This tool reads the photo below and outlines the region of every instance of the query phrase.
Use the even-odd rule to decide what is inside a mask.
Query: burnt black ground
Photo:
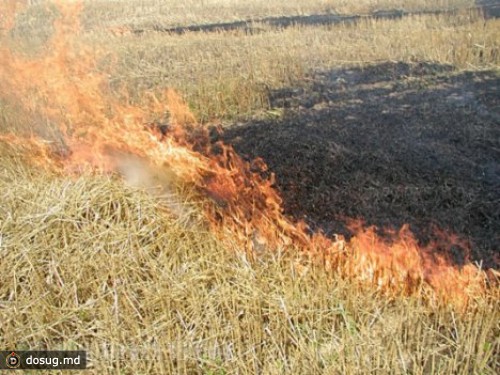
[[[500,0],[476,0],[476,5],[481,8],[486,18],[496,18],[500,17]]]
[[[234,145],[236,151],[249,160],[261,156],[277,177],[277,186],[283,197],[286,214],[295,219],[304,219],[315,229],[321,229],[328,234],[339,233],[350,236],[344,217],[364,219],[367,225],[377,225],[383,231],[388,228],[398,229],[406,222],[423,244],[432,237],[432,225],[458,234],[472,243],[472,261],[482,261],[485,268],[498,268],[500,244],[500,74],[493,72],[454,72],[451,67],[424,63],[385,63],[361,69],[350,69],[316,73],[305,82],[289,88],[269,93],[273,107],[283,109],[285,114],[281,119],[257,120],[228,127],[223,136],[225,142]],[[464,260],[456,256],[458,264]]]

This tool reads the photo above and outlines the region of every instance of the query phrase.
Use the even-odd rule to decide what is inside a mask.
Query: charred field
[[[131,0],[37,1],[0,1],[0,313],[0,347],[4,350],[86,350],[88,374],[499,374],[500,365],[500,47],[498,1],[448,0],[252,0]]]
[[[427,63],[397,63],[390,62],[354,69],[339,69],[315,74],[295,87],[281,89],[270,93],[271,107],[284,113],[281,120],[260,120],[229,127],[224,133],[224,141],[234,145],[236,150],[250,160],[261,156],[276,176],[276,184],[283,197],[285,212],[297,220],[303,219],[313,228],[322,230],[329,234],[340,233],[350,237],[349,219],[362,219],[366,225],[374,225],[383,231],[395,232],[406,223],[422,242],[429,241],[435,227],[458,234],[469,241],[472,249],[471,260],[482,263],[484,267],[498,269],[500,241],[500,98],[498,92],[500,77],[496,71],[454,73],[451,66]],[[464,249],[457,249],[456,264],[464,264]]]

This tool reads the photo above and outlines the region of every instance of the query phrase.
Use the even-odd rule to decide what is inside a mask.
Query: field
[[[81,2],[9,1],[0,4],[0,314],[0,349],[5,350],[86,350],[89,358],[87,374],[494,374],[500,373],[500,94],[500,20],[496,1],[442,0],[360,0],[269,0],[137,1],[90,0]]]

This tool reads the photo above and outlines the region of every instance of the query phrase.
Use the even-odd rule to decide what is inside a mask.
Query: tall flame
[[[35,160],[44,164],[49,163],[61,173],[74,174],[89,169],[103,173],[122,171],[130,155],[142,160],[152,169],[166,170],[179,181],[193,187],[204,199],[204,210],[207,222],[219,237],[228,244],[245,250],[251,255],[263,250],[298,248],[331,269],[364,285],[372,285],[383,291],[402,294],[424,293],[432,300],[442,299],[465,305],[474,297],[484,295],[487,291],[485,274],[470,263],[458,270],[446,257],[434,255],[437,247],[450,247],[458,241],[451,235],[443,235],[442,239],[421,247],[406,225],[389,241],[382,239],[373,228],[366,228],[359,222],[352,224],[356,234],[349,242],[340,236],[331,239],[320,233],[311,234],[304,223],[294,223],[283,214],[281,197],[273,187],[273,177],[265,178],[266,165],[262,160],[244,161],[232,148],[220,142],[212,143],[206,129],[199,125],[181,98],[173,91],[168,89],[161,95],[144,93],[141,107],[114,98],[110,91],[107,76],[97,68],[98,61],[107,56],[103,51],[78,43],[75,37],[80,31],[79,16],[82,9],[82,4],[58,2],[58,7],[62,16],[55,24],[53,38],[49,41],[44,53],[34,58],[15,53],[4,44],[0,45],[0,99],[21,104],[27,112],[43,117],[58,128],[64,142],[55,149],[35,135],[28,140],[12,134],[0,135],[0,140],[23,143],[33,150],[37,150]],[[18,6],[12,6],[4,11],[3,28],[12,27]],[[163,121],[164,132],[159,126],[150,126],[157,121]]]

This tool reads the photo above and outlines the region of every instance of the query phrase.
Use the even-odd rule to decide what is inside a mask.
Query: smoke
[[[194,209],[185,201],[181,201],[178,191],[182,184],[178,177],[167,167],[159,168],[154,166],[147,160],[136,155],[120,153],[112,155],[116,168],[116,172],[120,174],[126,184],[131,187],[146,190],[157,198],[160,205],[168,210],[175,218],[188,227],[193,227],[195,224],[195,217],[198,217]]]

